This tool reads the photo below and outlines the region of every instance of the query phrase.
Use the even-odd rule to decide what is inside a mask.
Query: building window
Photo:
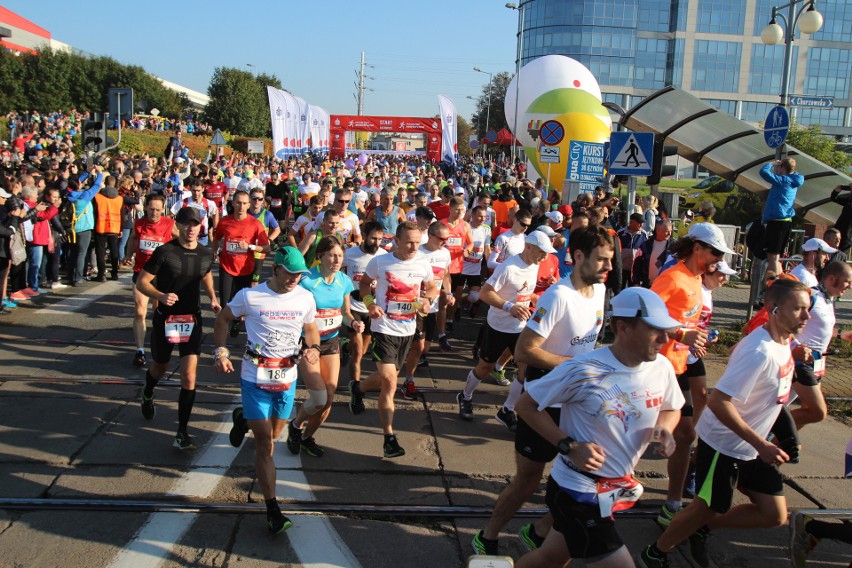
[[[751,102],[742,102],[742,113],[741,120],[750,122],[763,123],[771,108],[777,105],[773,103]]]
[[[770,46],[755,42],[752,47],[749,83],[749,93],[756,94],[781,94],[781,83],[784,61],[785,46],[781,45]],[[795,78],[798,53],[798,47],[793,47],[793,53],[792,68],[790,76]]]
[[[702,101],[727,114],[731,116],[736,116],[736,101],[732,100],[712,99],[702,99]]]
[[[737,42],[729,42],[699,40],[695,41],[695,53],[692,74],[692,89],[697,90],[728,92],[738,92],[738,86],[741,49],[742,44]]]
[[[745,0],[699,0],[698,7],[698,15],[696,27],[696,32],[742,35],[744,26]]]
[[[843,126],[843,120],[846,109],[842,107],[835,107],[831,109],[799,108],[795,109],[796,119],[799,124],[808,125],[818,124],[822,126],[828,126],[839,127]]]
[[[849,88],[849,74],[852,67],[852,50],[811,47],[807,55],[808,61],[805,82],[805,94],[820,96],[831,96],[843,99],[848,98]]]
[[[808,37],[814,40],[850,42],[850,30],[852,30],[852,4],[847,0],[836,0],[834,1],[825,1],[817,3],[817,8],[824,17],[824,24],[820,31]]]

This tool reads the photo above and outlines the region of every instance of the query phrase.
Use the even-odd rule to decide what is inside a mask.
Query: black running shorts
[[[483,340],[480,350],[480,359],[488,363],[496,364],[500,357],[507,348],[512,354],[520,333],[507,333],[495,330],[486,322],[484,327]]]
[[[194,315],[195,323],[188,341],[183,343],[171,343],[167,340],[166,335],[165,325],[168,315],[164,314],[158,310],[155,310],[152,318],[151,349],[152,358],[154,362],[162,364],[166,363],[170,360],[173,349],[177,344],[179,351],[180,358],[189,355],[199,355],[201,351],[202,331],[202,319],[200,313]]]
[[[394,364],[398,372],[402,369],[414,336],[404,336],[404,337],[389,335],[383,333],[375,332],[372,335],[372,350],[375,361],[379,363]]]
[[[565,490],[564,492],[550,476],[547,482],[546,503],[553,517],[553,529],[562,535],[572,558],[591,559],[601,559],[620,549],[624,544],[615,527],[614,518],[601,518],[598,506],[576,502]]]

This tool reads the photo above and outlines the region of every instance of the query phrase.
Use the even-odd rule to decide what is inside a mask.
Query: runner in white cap
[[[829,246],[824,240],[817,238],[811,238],[802,245],[803,254],[802,262],[790,271],[790,274],[794,276],[801,282],[812,288],[816,287],[819,283],[817,275],[825,265],[830,254],[836,253],[837,249]]]

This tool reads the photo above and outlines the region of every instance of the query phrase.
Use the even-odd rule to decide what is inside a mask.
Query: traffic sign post
[[[654,133],[620,132],[611,132],[610,149],[609,174],[621,175],[646,176],[652,174],[652,163],[654,139]]]
[[[564,127],[557,121],[553,120],[549,120],[542,124],[539,132],[540,136],[541,144],[548,146],[556,146],[563,141],[565,133]]]
[[[561,154],[560,147],[556,146],[540,146],[539,151],[539,162],[548,164],[546,176],[547,187],[550,188],[550,182],[551,164],[556,163],[560,163]]]
[[[764,123],[764,136],[766,144],[770,148],[776,149],[776,159],[780,159],[782,153],[781,148],[785,141],[789,131],[790,123],[789,115],[785,107],[779,105],[773,108],[768,114]]]
[[[828,110],[833,109],[834,103],[834,97],[828,96],[817,96],[795,95],[791,95],[789,98],[789,106],[793,107],[814,108]]]

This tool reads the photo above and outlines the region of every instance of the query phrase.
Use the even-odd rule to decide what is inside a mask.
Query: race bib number
[[[384,249],[388,251],[392,249],[394,241],[394,235],[388,234],[383,234],[382,240],[380,246]]]
[[[814,360],[813,363],[814,375],[818,377],[822,377],[825,373],[826,367],[826,361],[825,357],[823,357]]]
[[[195,318],[191,315],[171,315],[166,319],[165,328],[165,334],[168,342],[173,344],[186,343],[189,341],[195,325]]]
[[[279,208],[283,205],[283,200],[281,199],[276,199],[274,198],[270,200],[270,206],[275,208]]]
[[[343,319],[342,313],[340,308],[336,308],[332,309],[318,309],[316,315],[315,321],[320,334],[321,338],[331,335],[340,329],[342,325]]]
[[[531,301],[531,295],[529,294],[521,295],[519,294],[515,303],[522,306],[527,307],[530,305]]]
[[[243,254],[248,252],[247,248],[245,249],[241,248],[238,241],[226,241],[226,251],[231,254]]]
[[[484,255],[484,247],[478,247],[474,246],[471,253],[463,258],[466,262],[477,263],[481,262]]]
[[[389,297],[386,314],[389,319],[401,321],[409,321],[414,319],[418,307],[414,304],[418,297],[415,295],[408,296],[406,295],[395,295]]]
[[[446,243],[446,248],[461,248],[462,244],[462,238],[457,236],[453,237],[449,237]]]
[[[364,273],[365,272],[357,272],[351,277],[354,283],[358,283],[362,280]]]
[[[790,397],[790,392],[792,384],[793,373],[788,373],[779,379],[776,402],[778,404],[788,404]]]
[[[256,376],[257,386],[264,390],[276,392],[287,391],[296,380],[297,368],[294,366],[291,358],[283,358],[281,359],[261,359],[257,361],[257,372]]]
[[[147,239],[141,239],[139,242],[139,251],[143,252],[151,253],[164,243],[155,240]]]
[[[631,474],[620,478],[603,478],[596,481],[598,503],[601,517],[606,518],[612,517],[614,512],[625,510],[632,508],[642,495],[644,490],[642,485]]]

